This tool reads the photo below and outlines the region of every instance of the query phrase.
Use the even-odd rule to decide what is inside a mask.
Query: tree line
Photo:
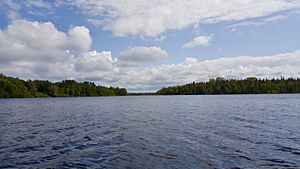
[[[125,88],[111,87],[106,87],[97,85],[91,82],[77,82],[73,80],[64,80],[60,82],[55,82],[53,83],[49,81],[45,80],[28,80],[26,81],[21,79],[10,77],[0,74],[0,98],[22,98],[45,97],[68,97],[91,96],[123,96],[127,95],[127,91]]]
[[[223,94],[273,94],[294,93],[300,93],[300,80],[298,77],[297,79],[291,78],[286,79],[282,77],[283,78],[277,79],[258,79],[254,77],[250,77],[242,80],[226,79],[220,77],[213,79],[211,79],[207,82],[200,82],[196,83],[196,82],[179,86],[174,86],[163,88],[155,93],[161,95],[190,95]]]

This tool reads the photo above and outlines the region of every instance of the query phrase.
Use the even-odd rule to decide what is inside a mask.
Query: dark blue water
[[[236,167],[245,168],[300,168],[300,95],[237,95],[233,96],[164,96],[73,98],[14,99],[0,99],[0,168],[141,168],[232,168]]]

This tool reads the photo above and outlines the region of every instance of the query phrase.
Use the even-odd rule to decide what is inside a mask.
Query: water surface
[[[148,96],[114,97],[76,98],[8,99],[0,99],[0,168],[116,168],[242,168],[300,168],[300,95],[230,95],[226,96]]]

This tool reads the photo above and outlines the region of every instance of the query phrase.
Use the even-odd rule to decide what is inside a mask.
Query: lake
[[[141,168],[275,168],[300,168],[300,95],[235,95],[203,96],[139,96],[117,97],[53,98],[25,99],[0,99],[0,168]]]

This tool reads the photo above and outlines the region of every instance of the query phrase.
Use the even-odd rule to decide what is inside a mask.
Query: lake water
[[[251,168],[300,168],[300,95],[231,95],[227,96],[143,96],[119,97],[69,98],[13,99],[0,99],[0,168],[141,168]]]

